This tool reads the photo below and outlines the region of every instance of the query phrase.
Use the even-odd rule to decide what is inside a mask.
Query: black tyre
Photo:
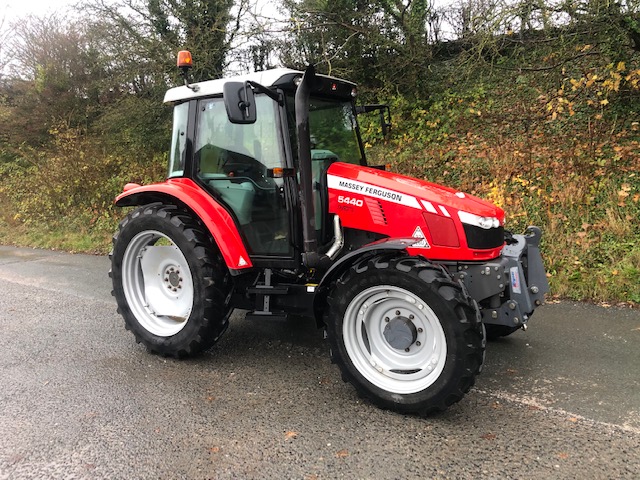
[[[165,356],[186,357],[207,349],[215,343],[228,326],[230,281],[229,273],[217,248],[204,229],[186,212],[175,206],[159,204],[151,204],[134,210],[120,223],[118,232],[114,235],[110,274],[113,284],[113,294],[117,301],[119,313],[124,317],[125,327],[133,332],[137,341],[142,343],[152,352]]]
[[[508,336],[520,329],[520,327],[513,327],[504,325],[490,324],[485,324],[487,340],[491,341],[499,338]]]
[[[381,407],[404,413],[417,413],[425,415],[443,410],[461,399],[471,387],[483,364],[485,343],[484,332],[476,303],[468,296],[462,286],[454,281],[443,269],[415,257],[380,255],[356,263],[337,280],[329,293],[325,321],[333,359],[342,371],[343,379],[353,384],[359,394]]]

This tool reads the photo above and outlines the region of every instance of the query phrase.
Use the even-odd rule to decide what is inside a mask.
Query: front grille
[[[504,242],[504,228],[502,227],[488,229],[484,229],[479,227],[467,224],[463,224],[468,246],[473,249],[487,249],[496,248],[502,246]]]

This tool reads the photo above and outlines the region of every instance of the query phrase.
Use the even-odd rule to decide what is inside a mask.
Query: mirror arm
[[[379,113],[382,130],[383,135],[386,136],[391,129],[392,128],[390,107],[385,104],[370,104],[366,105],[355,106],[355,111],[356,115],[378,111]]]
[[[285,105],[281,94],[270,89],[256,82],[249,80],[245,81],[245,89],[249,85],[259,92],[266,94],[270,98],[275,101],[281,106]]]
[[[378,110],[382,111],[384,109],[389,109],[388,105],[382,104],[366,104],[368,105],[364,105],[356,106],[356,114],[367,113],[369,113]]]
[[[249,117],[250,112],[249,109],[251,106],[251,102],[250,102],[246,100],[245,101],[241,101],[239,104],[239,108],[243,109],[245,112],[246,117]],[[250,88],[248,82],[245,82],[244,87],[244,98],[247,99],[248,97],[248,89]]]

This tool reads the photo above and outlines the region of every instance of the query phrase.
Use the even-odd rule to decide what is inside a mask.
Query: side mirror
[[[225,106],[229,121],[235,124],[248,124],[255,123],[257,118],[254,92],[247,82],[228,82],[223,85],[223,97]]]
[[[375,111],[379,111],[380,120],[383,136],[387,137],[386,136],[392,127],[390,109],[388,105],[380,104],[374,104],[370,105],[356,106],[356,114],[369,113]]]

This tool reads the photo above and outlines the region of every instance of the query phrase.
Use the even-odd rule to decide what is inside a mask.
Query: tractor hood
[[[330,177],[330,187],[336,184],[339,189],[353,190],[366,196],[397,201],[415,208],[424,208],[430,211],[423,203],[427,202],[439,210],[440,206],[477,215],[477,216],[498,218],[500,224],[504,224],[504,211],[491,203],[477,197],[441,185],[386,171],[344,163],[335,163],[327,170]],[[379,191],[370,188],[370,186],[381,187]],[[349,185],[349,179],[354,181]]]
[[[429,258],[445,260],[485,260],[496,258],[504,245],[504,210],[477,197],[429,182],[373,168],[337,162],[330,165],[327,171],[327,179],[329,212],[338,215],[344,227],[377,233],[390,238],[405,238],[410,237],[421,239],[413,247],[421,252],[412,252]]]

